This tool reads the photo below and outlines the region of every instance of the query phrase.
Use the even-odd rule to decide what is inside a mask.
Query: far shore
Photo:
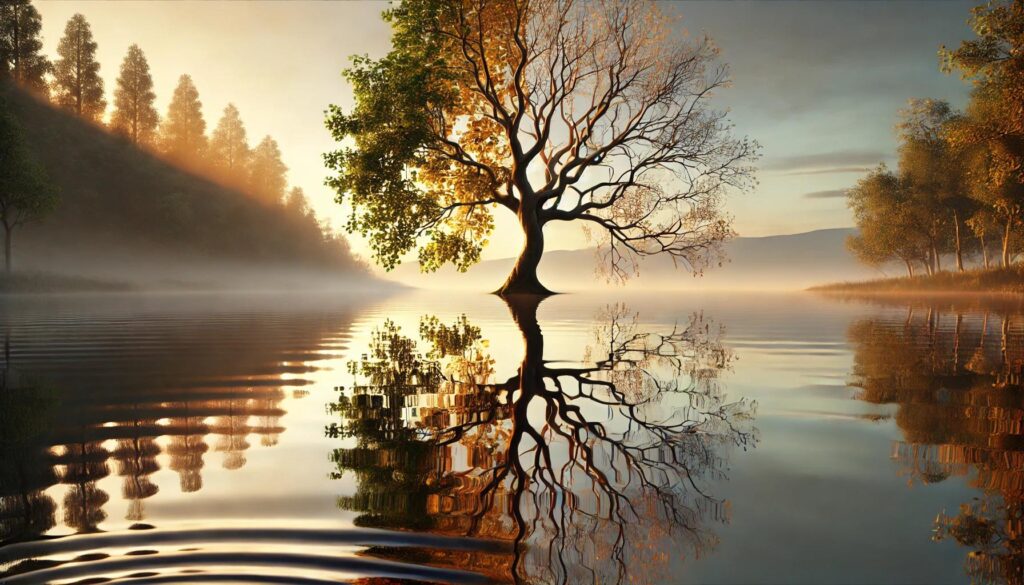
[[[237,287],[218,281],[183,281],[170,279],[152,282],[140,282],[99,278],[43,272],[17,272],[10,274],[0,273],[0,295],[34,295],[92,293],[228,293],[242,291],[251,292],[298,292],[294,286],[286,286],[287,279],[269,278],[263,283],[254,283],[247,281],[245,287]],[[361,292],[372,291],[376,293],[397,291],[408,287],[395,282],[373,279],[358,281],[340,279],[334,280],[327,279],[305,284],[298,289],[305,292]]]
[[[807,290],[816,292],[873,295],[965,295],[1024,295],[1024,266],[1012,266],[1007,268],[971,269],[960,272],[947,271],[934,274],[877,279],[865,281],[833,283],[811,287]]]

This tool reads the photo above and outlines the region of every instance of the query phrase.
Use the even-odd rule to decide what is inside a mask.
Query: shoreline
[[[910,277],[906,276],[855,282],[830,283],[806,288],[809,292],[832,294],[880,296],[991,296],[1018,297],[1024,295],[1024,266],[1012,266],[1008,268],[972,269],[961,272],[940,272],[936,274]]]

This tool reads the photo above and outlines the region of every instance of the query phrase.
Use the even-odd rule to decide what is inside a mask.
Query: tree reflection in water
[[[420,336],[429,348],[425,353],[390,320],[374,333],[368,352],[349,366],[358,383],[341,394],[334,408],[343,420],[328,427],[328,434],[354,440],[333,453],[339,476],[352,471],[358,483],[356,494],[339,499],[340,507],[360,513],[357,524],[494,538],[512,542],[512,555],[418,551],[422,561],[462,566],[519,582],[656,582],[686,550],[678,545],[685,541],[696,556],[715,542],[705,522],[726,520],[726,504],[705,491],[705,483],[723,473],[722,448],[733,444],[745,448],[755,443],[752,403],[725,401],[718,379],[733,357],[720,341],[718,330],[697,314],[685,326],[662,335],[641,331],[634,316],[623,306],[610,307],[602,313],[583,367],[545,361],[543,336],[536,315],[540,299],[525,298],[507,303],[523,339],[524,355],[517,374],[502,382],[495,379],[494,363],[479,330],[463,317],[449,326],[430,316],[421,321]],[[409,552],[374,550],[371,554],[409,558]]]
[[[969,477],[971,485],[982,490],[981,496],[963,504],[956,513],[940,512],[934,524],[934,540],[951,539],[970,550],[964,566],[973,583],[1024,584],[1024,395],[1021,385],[1024,346],[1017,314],[930,309],[909,309],[905,319],[869,319],[852,324],[848,335],[855,348],[854,386],[860,388],[860,398],[871,403],[897,405],[896,420],[905,440],[895,443],[893,455],[912,484],[941,482],[952,476]]]

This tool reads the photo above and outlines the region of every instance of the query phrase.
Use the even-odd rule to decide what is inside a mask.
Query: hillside
[[[738,237],[726,245],[729,260],[721,267],[709,268],[702,277],[696,278],[674,267],[670,259],[656,257],[645,260],[641,267],[641,276],[629,282],[627,288],[682,289],[694,288],[723,289],[761,289],[766,290],[801,289],[826,282],[880,277],[878,272],[859,264],[845,248],[845,238],[853,232],[852,228],[835,228],[790,235],[762,237]],[[462,275],[449,267],[433,275],[419,275],[416,263],[401,266],[388,277],[410,284],[427,288],[451,287],[490,290],[497,287],[507,275],[513,263],[511,258],[483,262]],[[603,285],[605,281],[595,274],[596,259],[592,249],[550,251],[545,256],[540,269],[541,280],[556,291],[576,291]]]
[[[210,288],[313,285],[334,286],[370,283],[372,278],[366,267],[352,256],[344,240],[323,236],[314,218],[284,214],[283,206],[265,205],[243,194],[179,169],[128,142],[6,85],[0,91],[24,129],[28,146],[60,189],[61,202],[56,213],[43,222],[21,228],[14,237],[14,263],[16,270],[131,283],[149,287]]]

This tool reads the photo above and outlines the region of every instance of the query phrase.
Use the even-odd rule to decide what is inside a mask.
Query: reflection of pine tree
[[[245,452],[251,446],[247,439],[251,429],[248,424],[250,416],[248,411],[251,407],[246,399],[231,398],[223,402],[222,408],[225,414],[216,418],[210,428],[211,433],[220,435],[214,449],[225,454],[222,465],[225,469],[234,470],[242,468],[246,463]]]
[[[258,424],[250,430],[260,436],[260,446],[270,447],[278,444],[280,436],[284,429],[280,425],[280,419],[285,412],[279,407],[285,396],[283,391],[277,387],[261,392],[262,397],[254,401],[259,413]]]
[[[186,416],[171,418],[169,425],[170,431],[174,433],[169,442],[167,449],[170,460],[169,467],[179,475],[180,490],[184,493],[190,493],[198,491],[202,488],[202,477],[201,472],[204,465],[203,457],[209,448],[205,440],[205,436],[209,430],[202,416]],[[180,404],[182,408],[187,414],[192,407],[192,403],[187,401]]]
[[[964,566],[973,583],[1024,584],[1024,389],[1020,384],[1020,371],[1024,358],[1024,344],[1009,316],[1001,317],[997,330],[991,331],[989,313],[980,316],[932,309],[922,316],[912,314],[898,322],[872,318],[852,325],[848,334],[855,348],[854,385],[861,389],[860,398],[872,403],[897,405],[896,421],[905,439],[894,446],[894,456],[911,482],[936,483],[953,476],[969,476],[973,485],[983,490],[984,497],[963,505],[957,515],[938,514],[935,525],[936,540],[949,538],[972,550]]]
[[[99,440],[65,445],[63,454],[57,458],[58,463],[64,464],[65,469],[61,482],[71,486],[64,499],[64,524],[81,532],[92,532],[97,530],[97,526],[107,517],[102,508],[109,499],[108,494],[96,486],[96,482],[110,474],[110,470],[107,461],[110,455]]]
[[[131,503],[125,519],[139,521],[144,518],[143,500],[151,497],[158,492],[158,486],[150,481],[149,476],[161,468],[155,459],[161,451],[153,436],[143,436],[140,427],[155,424],[155,419],[147,420],[134,419],[124,424],[132,430],[131,437],[118,440],[112,457],[119,463],[118,474],[123,477],[122,496]]]

